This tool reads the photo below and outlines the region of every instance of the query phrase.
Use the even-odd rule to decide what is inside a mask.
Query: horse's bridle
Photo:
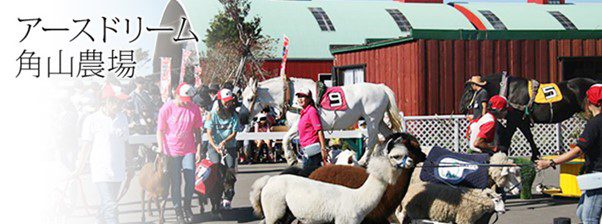
[[[505,194],[507,194],[513,190],[521,185],[521,183],[517,183],[519,184],[515,184],[507,190],[504,190]]]

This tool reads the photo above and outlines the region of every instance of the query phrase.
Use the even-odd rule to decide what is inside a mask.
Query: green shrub
[[[513,159],[515,164],[520,165],[521,165],[521,182],[522,186],[520,196],[521,199],[531,199],[532,197],[532,191],[531,193],[532,185],[536,176],[536,172],[535,168],[529,158],[525,157],[515,157],[511,159]]]

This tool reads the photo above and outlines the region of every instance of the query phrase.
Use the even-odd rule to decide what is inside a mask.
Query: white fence
[[[468,123],[464,115],[444,115],[442,116],[407,116],[403,117],[407,131],[415,135],[423,146],[431,146],[438,145],[445,148],[459,152],[465,152],[468,148],[468,141],[466,137],[466,131]],[[553,155],[568,149],[569,144],[573,144],[583,129],[586,121],[576,116],[559,124],[536,124],[531,129],[534,136],[534,141],[539,148],[542,155]],[[512,143],[510,151],[510,156],[531,156],[530,147],[527,141],[521,132],[517,130],[512,139]],[[262,133],[239,133],[236,140],[280,139],[284,136],[285,132],[266,132]],[[335,131],[331,132],[327,131],[324,136],[327,138],[360,138],[367,135],[365,131]],[[132,135],[129,140],[129,144],[148,144],[155,143],[156,139],[155,135]]]
[[[263,140],[267,139],[278,140],[282,140],[286,132],[261,132],[257,133],[253,132],[242,132],[237,134],[236,139],[241,141],[246,140]],[[365,131],[325,131],[324,135],[326,139],[335,138],[361,138],[367,135]],[[156,143],[156,135],[132,135],[128,140],[128,144],[152,144]],[[205,142],[208,139],[205,133],[202,138]]]
[[[410,116],[404,117],[407,131],[411,133],[417,137],[422,145],[427,146],[437,145],[459,152],[465,152],[468,148],[468,140],[466,137],[466,131],[468,124],[467,119],[462,115],[447,115],[443,116]],[[531,129],[534,136],[534,140],[542,155],[553,155],[568,149],[569,145],[574,143],[581,132],[586,121],[576,116],[559,124],[536,124]],[[510,152],[510,156],[531,156],[530,147],[524,135],[518,129],[513,137]],[[506,123],[503,119],[502,123]]]

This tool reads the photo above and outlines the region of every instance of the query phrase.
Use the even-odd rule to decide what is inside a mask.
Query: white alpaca
[[[303,223],[321,223],[334,222],[338,224],[359,223],[363,220],[365,216],[377,206],[388,184],[394,184],[402,169],[412,167],[414,162],[408,156],[408,149],[402,146],[392,148],[386,157],[378,156],[371,159],[368,168],[369,177],[360,188],[354,189],[291,175],[283,175],[271,177],[265,176],[259,179],[253,184],[250,199],[255,212],[259,217],[263,212],[267,224],[275,223],[284,216],[288,207],[294,216]]]
[[[335,165],[343,165],[356,166],[360,166],[356,158],[356,154],[354,151],[348,150],[343,150],[335,157],[334,162]],[[335,150],[331,150],[331,152],[329,153],[331,153]],[[331,156],[332,159],[332,153],[330,156]]]

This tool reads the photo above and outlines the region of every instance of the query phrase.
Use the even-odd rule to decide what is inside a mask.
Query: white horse
[[[359,161],[363,166],[367,162],[372,153],[373,149],[377,142],[377,138],[379,133],[386,137],[395,132],[401,132],[401,120],[393,92],[390,88],[383,84],[363,83],[352,84],[354,85],[341,86],[347,105],[347,109],[343,111],[334,111],[318,108],[318,112],[321,119],[323,130],[341,130],[346,129],[356,124],[361,117],[365,119],[368,133],[367,150]],[[252,118],[266,106],[270,106],[276,109],[283,108],[285,94],[284,87],[285,83],[283,78],[278,77],[259,82],[251,79],[247,87],[243,90],[242,95],[243,104],[240,110],[241,118]],[[283,138],[283,149],[286,159],[290,166],[296,162],[294,154],[289,147],[289,141],[298,134],[298,127],[297,126],[299,114],[294,112],[286,111],[287,126],[289,126],[289,130]],[[313,80],[307,79],[291,78],[288,85],[291,101],[294,102],[293,107],[298,107],[294,93],[300,88],[307,88],[311,90],[314,102],[318,105],[320,101],[317,99],[316,84]],[[392,127],[388,127],[384,121],[385,112],[386,112]],[[280,109],[278,112],[283,113]]]

